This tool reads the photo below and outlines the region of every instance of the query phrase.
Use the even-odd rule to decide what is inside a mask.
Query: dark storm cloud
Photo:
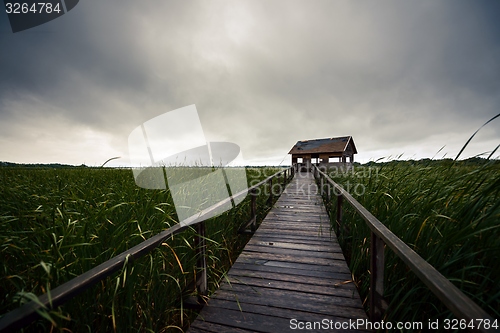
[[[57,130],[64,132],[66,139],[83,128],[95,134],[107,137],[114,153],[126,154],[126,136],[139,124],[164,112],[192,104],[197,106],[207,139],[232,141],[240,145],[246,159],[265,159],[275,155],[279,161],[297,140],[353,134],[360,152],[383,149],[404,150],[413,145],[434,146],[431,150],[436,151],[443,145],[463,141],[479,126],[498,112],[500,103],[500,29],[497,20],[500,4],[490,2],[440,1],[409,2],[391,1],[368,2],[356,1],[197,1],[188,3],[175,1],[97,1],[87,0],[56,21],[13,35],[4,20],[0,27],[0,143],[9,142],[4,159],[20,156],[12,150],[23,146],[26,138]],[[485,133],[485,140],[498,140],[500,134],[497,125]],[[58,141],[56,137],[47,139],[47,145],[53,145]]]
[[[79,5],[76,14],[70,13],[59,19],[51,25],[45,25],[18,34],[4,35],[1,48],[8,51],[2,53],[2,69],[5,74],[0,82],[1,92],[1,100],[12,99],[18,100],[28,96],[35,96],[52,105],[59,107],[65,116],[76,121],[99,125],[103,111],[101,107],[104,99],[117,93],[130,98],[130,92],[143,89],[148,74],[147,61],[141,61],[137,43],[129,40],[130,32],[126,30],[123,22],[116,18],[127,19],[119,6],[100,6],[115,14],[94,22],[96,16],[103,15],[93,11],[98,4],[90,1]],[[95,92],[99,92],[97,97]]]

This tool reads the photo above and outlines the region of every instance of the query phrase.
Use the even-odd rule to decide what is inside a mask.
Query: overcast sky
[[[246,1],[82,0],[72,11],[48,23],[19,33],[12,33],[3,5],[0,15],[0,161],[24,163],[56,163],[99,165],[111,157],[122,156],[111,165],[129,166],[127,142],[129,134],[145,121],[169,111],[195,103],[207,141],[226,141],[238,144],[247,164],[290,164],[288,151],[299,140],[352,135],[358,150],[357,161],[365,162],[383,157],[431,158],[444,146],[436,158],[454,157],[473,132],[500,111],[500,1],[329,1],[252,0]],[[482,129],[464,153],[464,158],[492,151],[500,142],[500,118]]]

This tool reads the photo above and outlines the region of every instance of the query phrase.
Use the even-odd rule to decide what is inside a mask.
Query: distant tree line
[[[38,163],[34,164],[16,163],[0,161],[0,167],[13,167],[34,168],[80,168],[85,167],[85,168],[89,167],[83,164],[78,166],[65,164],[56,163],[42,164]]]

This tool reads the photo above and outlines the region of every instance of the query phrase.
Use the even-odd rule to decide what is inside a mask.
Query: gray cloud
[[[426,158],[445,144],[455,154],[471,133],[500,110],[500,29],[497,19],[500,9],[498,4],[491,2],[439,1],[410,2],[386,1],[372,3],[360,1],[198,1],[186,3],[175,1],[97,1],[87,0],[56,21],[13,35],[2,16],[0,31],[0,160],[43,162],[56,158],[61,162],[98,164],[106,156],[127,155],[127,135],[139,124],[161,113],[196,103],[208,140],[228,140],[239,144],[246,160],[279,162],[297,140],[353,134],[362,160],[382,154],[403,152]],[[500,138],[499,126],[492,122],[471,154],[493,149]],[[65,150],[72,148],[81,151],[67,159]],[[115,163],[127,164],[126,159]]]

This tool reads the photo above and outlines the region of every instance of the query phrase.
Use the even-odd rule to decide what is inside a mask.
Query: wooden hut
[[[354,161],[354,156],[357,152],[354,142],[351,136],[340,137],[300,141],[299,141],[293,146],[289,153],[292,155],[292,164],[297,167],[301,166],[309,169],[311,164],[313,163],[317,165],[340,165],[350,166]]]

